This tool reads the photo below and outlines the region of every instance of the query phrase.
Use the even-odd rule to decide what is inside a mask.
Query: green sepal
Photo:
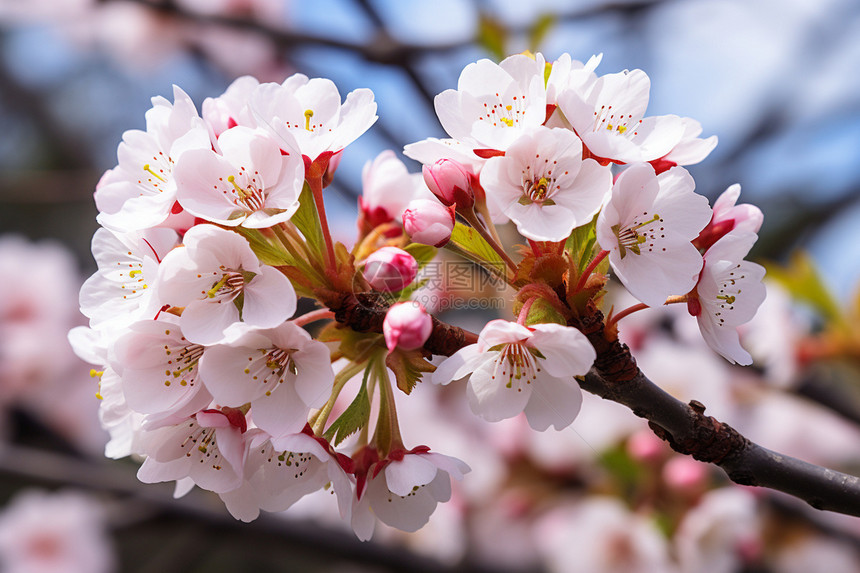
[[[576,228],[572,232],[566,241],[565,245],[565,249],[569,254],[578,273],[581,274],[588,265],[595,254],[596,238],[596,225],[597,215],[590,222]]]
[[[294,258],[282,247],[272,242],[257,229],[247,229],[243,227],[235,227],[234,230],[248,241],[250,247],[261,263],[274,266],[294,265]]]
[[[494,270],[497,275],[504,276],[506,271],[505,262],[501,257],[487,242],[479,233],[472,228],[457,222],[452,231],[451,239],[447,245],[452,245],[470,255],[473,260]]]
[[[555,323],[566,326],[568,322],[563,315],[557,310],[553,304],[542,298],[537,298],[528,310],[528,314],[525,321],[526,326],[537,324]]]
[[[310,186],[305,182],[299,198],[299,208],[293,215],[290,220],[295,225],[305,238],[309,247],[319,260],[322,260],[325,245],[320,221]]]
[[[421,350],[415,350],[405,351],[400,349],[396,349],[386,357],[385,365],[394,373],[398,388],[406,394],[410,394],[414,387],[421,380],[423,372],[431,372],[435,371],[436,367],[428,362],[425,358]]]

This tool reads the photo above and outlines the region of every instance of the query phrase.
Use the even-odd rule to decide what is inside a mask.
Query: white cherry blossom
[[[377,120],[376,107],[372,91],[364,88],[351,91],[342,104],[338,89],[331,80],[323,78],[310,79],[302,74],[293,74],[281,84],[271,83],[260,84],[252,93],[249,105],[255,120],[260,127],[265,127],[298,149],[301,154],[314,161],[325,153],[336,154],[364,133]]]
[[[92,253],[100,269],[83,284],[80,293],[81,312],[90,318],[91,327],[98,328],[106,325],[125,326],[144,318],[153,318],[160,306],[153,288],[161,259],[173,248],[179,244],[179,235],[171,229],[156,228],[126,233],[116,233],[101,227],[93,236]]]
[[[264,131],[238,126],[223,132],[218,139],[220,154],[210,149],[189,150],[177,162],[173,172],[177,187],[177,199],[184,208],[197,217],[226,226],[242,226],[248,228],[266,228],[287,221],[299,207],[298,199],[304,182],[304,162],[294,150],[284,157],[279,146]]]
[[[516,225],[522,235],[535,241],[560,241],[566,239],[574,228],[590,221],[600,208],[613,185],[611,171],[591,159],[582,160],[582,145],[577,135],[567,130],[542,127],[527,130],[510,146],[503,157],[490,157],[481,173],[481,183],[487,194]]]
[[[686,293],[694,286],[703,263],[701,255],[691,243],[712,217],[706,198],[694,193],[695,183],[687,171],[679,166],[657,176],[649,164],[635,164],[621,173],[614,184],[610,200],[598,217],[596,229],[597,241],[603,249],[609,251],[609,259],[613,270],[624,285],[637,299],[652,307],[662,306],[668,296]]]
[[[131,325],[128,332],[117,340],[113,348],[112,367],[121,376],[123,392],[130,409],[143,414],[156,414],[161,416],[178,415],[188,416],[206,407],[212,400],[199,375],[199,363],[205,349],[202,345],[190,342],[184,337],[175,317],[165,314],[158,320],[142,321]]]
[[[249,430],[246,439],[251,443],[245,466],[245,480],[240,488],[219,495],[234,518],[247,522],[258,518],[260,510],[275,512],[286,510],[302,497],[322,489],[330,482],[335,493],[342,518],[348,518],[351,509],[352,491],[351,481],[328,443],[316,437],[306,427],[306,431],[274,438],[259,429]]]
[[[545,60],[540,53],[533,57],[520,54],[508,57],[498,64],[486,59],[467,65],[460,75],[457,90],[449,89],[436,96],[434,103],[437,115],[444,129],[453,139],[461,142],[474,149],[505,150],[516,139],[523,128],[543,124],[546,114]]]
[[[369,540],[375,527],[375,518],[392,527],[408,532],[415,532],[426,524],[439,502],[447,502],[451,496],[451,479],[461,480],[470,469],[466,464],[457,458],[429,451],[426,446],[420,446],[408,452],[402,451],[391,452],[388,458],[373,466],[364,488],[357,492],[353,503],[351,523],[358,539]],[[382,465],[383,469],[378,469],[377,465]]]
[[[682,140],[686,127],[682,118],[672,115],[643,118],[649,100],[650,80],[643,70],[634,70],[601,76],[583,93],[576,89],[568,89],[558,95],[558,103],[566,118],[591,154],[607,162],[630,163],[655,160],[668,154]]]
[[[200,366],[201,375],[217,403],[228,406],[240,406],[249,402],[254,422],[261,428],[276,437],[300,431],[306,423],[310,409],[322,407],[330,395],[334,378],[329,349],[323,343],[313,340],[305,330],[288,321],[275,328],[267,330],[247,330],[228,345],[217,345],[207,349]]]
[[[704,253],[704,267],[694,293],[698,303],[697,320],[703,337],[711,348],[732,363],[747,365],[752,364],[752,356],[740,345],[737,327],[750,321],[767,295],[762,280],[766,272],[762,266],[743,260],[758,237],[753,233],[733,230],[715,243]]]
[[[174,85],[174,104],[161,97],[153,97],[153,106],[146,114],[146,131],[130,130],[123,133],[123,140],[118,149],[118,165],[98,188],[95,196],[96,204],[100,212],[97,218],[99,224],[120,232],[144,229],[156,226],[164,222],[174,208],[176,196],[176,186],[173,176],[174,163],[182,153],[190,149],[209,149],[211,145],[208,129],[188,95]]]
[[[551,424],[557,431],[571,424],[578,413],[582,402],[582,393],[574,376],[587,374],[596,356],[595,350],[583,334],[575,328],[554,324],[537,324],[528,327],[503,320],[492,320],[481,331],[477,343],[465,347],[439,365],[432,378],[435,383],[446,384],[469,375],[467,394],[472,412],[489,421],[499,421],[524,412],[531,428],[544,432]]]
[[[255,126],[251,114],[247,107],[251,95],[259,84],[258,80],[251,76],[241,76],[232,82],[221,96],[214,98],[206,98],[201,105],[202,116],[212,131],[212,133],[216,138],[229,129],[238,125]]]
[[[247,444],[244,435],[247,429],[245,417],[238,409],[223,408],[219,410],[203,410],[172,425],[166,425],[144,431],[141,439],[143,453],[148,456],[138,471],[138,479],[145,483],[154,483],[191,478],[198,487],[219,493],[230,491],[241,486],[243,479],[243,470],[247,452]]]
[[[274,327],[289,318],[296,309],[296,294],[288,278],[272,267],[261,264],[244,238],[232,232],[210,225],[197,225],[188,231],[184,238],[184,248],[173,249],[164,259],[159,269],[158,286],[161,300],[167,304],[184,308],[180,321],[183,333],[191,341],[206,345],[225,340],[229,326],[241,321],[249,325],[263,328]]]
[[[384,150],[374,160],[366,162],[362,170],[362,193],[359,199],[359,207],[361,215],[369,228],[392,221],[399,224],[403,213],[410,201],[420,198],[425,199],[431,198],[431,194],[420,173],[409,173],[405,164],[399,159],[392,150]]]
[[[673,147],[671,151],[662,157],[651,162],[659,173],[675,166],[681,166],[697,164],[705,159],[716,146],[718,142],[717,135],[706,138],[699,137],[703,129],[699,122],[691,118],[682,117],[681,120],[684,126],[684,131],[680,141]]]

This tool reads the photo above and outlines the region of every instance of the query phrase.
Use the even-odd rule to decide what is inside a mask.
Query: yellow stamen
[[[104,373],[104,371],[99,371],[91,368],[90,372],[90,376],[94,378],[101,378],[101,377]]]
[[[306,130],[311,131],[312,131],[311,127],[310,126],[310,121],[314,114],[313,110],[312,109],[308,109],[304,111],[305,120],[305,126]]]
[[[219,290],[225,285],[228,280],[228,275],[224,274],[220,280],[206,293],[209,298],[214,298]]]
[[[162,177],[152,170],[150,164],[145,164],[143,167],[144,170],[148,172],[153,176],[160,180],[160,181],[165,182],[166,180]]]
[[[229,175],[227,179],[229,183],[233,185],[241,200],[251,195],[247,191],[238,186],[233,175]]]
[[[732,295],[719,295],[715,297],[718,299],[725,300],[727,304],[734,304],[736,297]]]
[[[129,277],[132,278],[133,278],[142,272],[141,270],[133,270],[129,272]]]
[[[617,128],[617,132],[618,130],[619,134],[623,134],[627,131],[627,127],[622,125],[619,125]]]
[[[512,119],[506,118],[500,118],[502,122],[506,124],[508,127],[512,127],[514,122],[513,121]]]

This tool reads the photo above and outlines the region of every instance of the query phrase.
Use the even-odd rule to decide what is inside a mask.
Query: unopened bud
[[[374,289],[385,292],[395,292],[401,290],[412,282],[417,274],[418,266],[417,262],[407,251],[394,247],[384,247],[372,253],[366,260],[363,273],[365,278]]]
[[[685,456],[676,456],[669,460],[665,465],[662,472],[662,476],[664,481],[675,493],[685,495],[693,496],[701,494],[707,488],[708,476],[708,469],[706,465],[702,463]]]
[[[403,225],[404,229],[413,242],[440,247],[448,243],[455,224],[455,218],[452,209],[436,201],[427,199],[416,199],[411,201],[402,216]]]
[[[457,161],[449,159],[441,159],[432,165],[423,167],[424,180],[431,192],[445,205],[453,205],[459,208],[471,208],[474,204],[474,195],[470,182],[470,175],[467,169]]]
[[[383,333],[389,353],[398,347],[404,350],[412,350],[422,347],[429,337],[433,329],[432,319],[421,304],[416,302],[401,302],[390,307],[383,322]]]

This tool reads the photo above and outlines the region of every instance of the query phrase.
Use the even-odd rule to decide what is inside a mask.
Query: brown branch
[[[603,328],[603,314],[593,308],[590,313],[573,324],[589,338],[598,355],[591,370],[579,383],[584,390],[628,407],[635,415],[648,420],[650,428],[676,451],[722,468],[731,480],[738,484],[763,487],[787,493],[805,501],[814,508],[860,516],[860,478],[811,464],[767,449],[752,442],[730,426],[704,414],[705,406],[694,400],[687,404],[677,400],[647,378],[637,366],[627,347],[616,339],[608,339]],[[357,330],[380,332],[388,305],[379,292],[335,295],[324,301],[335,313],[336,320]],[[434,354],[450,355],[466,345],[476,342],[475,334],[434,319],[434,328],[425,348]]]

